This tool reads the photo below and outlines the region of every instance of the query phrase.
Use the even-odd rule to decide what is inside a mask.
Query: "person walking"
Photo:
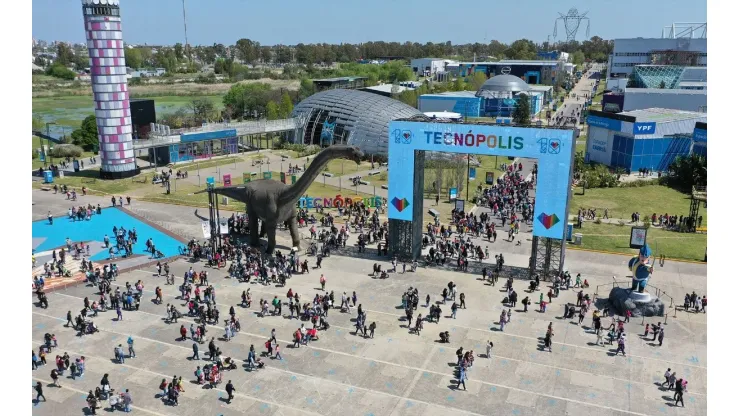
[[[456,301],[455,303],[454,301],[451,307],[451,315],[452,319],[456,319],[456,315],[458,308]]]
[[[684,380],[683,379],[679,379],[676,383],[674,397],[675,402],[673,406],[677,406],[678,402],[680,401],[682,405],[682,407],[684,407],[683,396],[684,391],[683,384]]]
[[[666,372],[664,373],[665,381],[661,384],[661,388],[666,385],[670,388],[671,387],[670,382],[671,372],[671,368],[668,368]]]
[[[489,340],[489,341],[486,345],[486,357],[490,359],[491,357],[491,352],[493,347],[493,343]]]
[[[278,360],[282,360],[283,359],[280,352],[280,348],[279,344],[276,343],[275,346],[275,354],[274,358]]]
[[[136,358],[136,356],[134,348],[134,341],[132,337],[130,335],[127,341],[128,346],[129,358]]]
[[[133,404],[133,400],[131,395],[129,389],[126,389],[124,393],[122,394],[122,398],[124,406],[124,411],[127,412],[131,412],[131,405]]]
[[[40,398],[43,397],[45,402],[47,401],[43,393],[43,387],[41,382],[37,382],[35,386],[34,385],[34,389],[36,392],[36,401],[38,404]]]
[[[665,329],[661,328],[658,336],[659,346],[662,346],[664,337],[664,330]]]
[[[460,298],[460,308],[466,309],[465,299],[465,295],[464,293],[460,293],[459,300]]]
[[[53,382],[52,384],[56,386],[61,388],[61,386],[59,382],[59,374],[57,369],[52,369],[50,374],[50,378],[51,376]]]
[[[325,279],[324,274],[321,274],[320,278],[321,290],[323,291],[325,290],[326,278]]]
[[[465,380],[467,376],[466,373],[464,365],[461,365],[459,369],[458,378],[458,384],[457,386],[458,390],[461,384],[462,384],[464,390],[466,390]]]
[[[119,304],[116,305],[117,321],[122,321],[123,319],[122,312]]]
[[[200,360],[199,353],[198,343],[196,342],[194,342],[192,347],[193,351],[193,355],[191,358],[191,360]]]
[[[596,343],[597,347],[599,345],[604,346],[603,335],[603,329],[604,328],[600,327],[596,330],[597,341],[596,339]]]
[[[227,401],[227,404],[230,404],[232,399],[234,398],[234,393],[236,390],[233,385],[231,380],[230,379],[225,387],[225,389],[228,395]]]

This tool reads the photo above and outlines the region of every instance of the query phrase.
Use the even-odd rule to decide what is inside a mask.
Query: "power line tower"
[[[586,16],[589,11],[579,14],[579,11],[575,8],[571,8],[566,14],[558,13],[560,17],[556,17],[553,34],[553,39],[557,38],[558,21],[562,19],[566,32],[566,41],[568,42],[575,41],[576,36],[582,22],[587,20],[586,37],[587,39],[590,34],[590,18]]]

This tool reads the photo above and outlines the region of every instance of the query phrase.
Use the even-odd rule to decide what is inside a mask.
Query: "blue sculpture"
[[[631,290],[643,293],[653,271],[653,266],[649,261],[652,253],[648,245],[646,243],[640,250],[638,256],[634,257],[628,262],[628,266],[633,275],[632,286]]]
[[[320,135],[321,145],[333,145],[334,132],[336,125],[336,120],[334,123],[330,123],[326,119],[323,124],[322,130]]]

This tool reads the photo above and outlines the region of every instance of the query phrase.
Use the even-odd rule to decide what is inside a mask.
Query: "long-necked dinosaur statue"
[[[275,180],[257,180],[244,185],[225,187],[220,187],[213,189],[217,194],[226,196],[234,200],[245,203],[249,221],[250,245],[258,248],[260,235],[258,228],[258,217],[263,223],[263,232],[267,233],[268,242],[266,253],[272,254],[276,244],[276,230],[279,223],[287,222],[291,235],[294,247],[300,247],[300,238],[297,226],[296,215],[296,204],[325,166],[331,159],[344,158],[352,160],[359,164],[364,153],[356,147],[340,145],[336,145],[327,148],[318,153],[305,172],[294,185],[287,185]]]

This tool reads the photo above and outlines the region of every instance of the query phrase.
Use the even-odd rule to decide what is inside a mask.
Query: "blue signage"
[[[473,167],[469,168],[469,179],[471,180],[475,180],[476,176],[476,168],[471,168]]]
[[[707,130],[699,129],[695,128],[693,134],[693,140],[696,142],[702,142],[706,143],[707,141]]]
[[[655,134],[656,130],[656,122],[635,122],[633,125],[633,135],[648,135]]]
[[[212,188],[214,187],[215,183],[214,177],[207,177],[206,179],[206,183],[208,188]]]
[[[597,116],[589,115],[587,118],[587,124],[590,126],[605,128],[609,130],[617,131],[621,131],[622,123],[621,121]]]
[[[231,129],[227,130],[223,130],[207,132],[197,133],[189,133],[181,134],[181,142],[187,142],[202,141],[218,139],[222,139],[236,137],[237,133],[236,129]]]
[[[565,237],[565,224],[567,220],[567,206],[571,180],[571,159],[574,143],[574,134],[572,130],[516,127],[497,125],[455,124],[401,121],[391,121],[389,127],[389,190],[388,194],[389,202],[388,218],[412,222],[414,209],[414,164],[416,150],[466,154],[474,154],[509,157],[533,158],[538,160],[538,179],[534,217],[533,236],[561,239]]]

